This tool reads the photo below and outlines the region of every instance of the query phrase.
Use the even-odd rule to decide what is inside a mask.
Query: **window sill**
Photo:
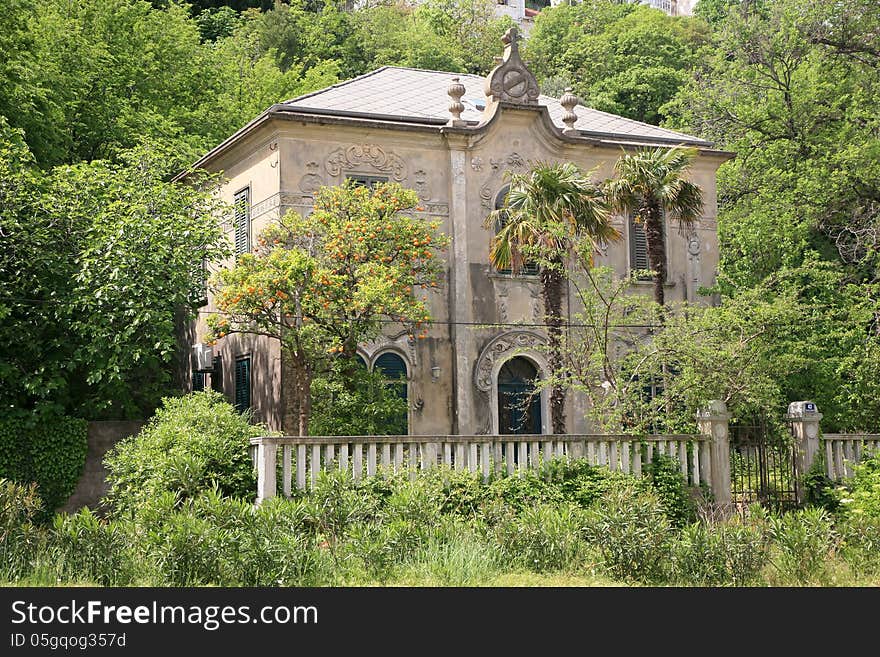
[[[634,280],[633,285],[640,287],[653,287],[653,280],[647,279],[642,280]],[[676,288],[677,282],[668,280],[663,283],[663,287],[668,288]]]
[[[513,275],[512,273],[502,273],[491,269],[487,274],[490,279],[511,280],[522,280],[528,282],[540,282],[540,272],[532,273],[521,273],[517,275]]]

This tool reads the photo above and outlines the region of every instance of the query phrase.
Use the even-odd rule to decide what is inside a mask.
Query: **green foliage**
[[[767,541],[762,525],[736,518],[716,523],[694,523],[683,528],[672,544],[670,578],[680,584],[706,586],[746,586],[754,584],[758,579],[769,558]]]
[[[497,541],[509,563],[514,563],[534,572],[567,571],[576,571],[583,565],[587,548],[581,533],[584,522],[584,513],[579,507],[569,504],[542,504],[523,508],[519,515],[510,517],[494,527],[494,533]]]
[[[144,147],[120,155],[121,165],[102,161],[57,168],[47,173],[36,170],[19,134],[0,121],[4,144],[0,149],[0,171],[3,175],[0,227],[9,246],[0,256],[0,269],[7,273],[0,283],[0,403],[25,410],[49,408],[91,419],[122,418],[140,419],[152,413],[162,395],[174,390],[173,369],[178,357],[178,333],[201,293],[201,262],[223,255],[222,234],[213,214],[223,207],[211,193],[211,179],[203,178],[204,190],[162,180],[169,155],[160,148]]]
[[[699,18],[667,16],[664,12],[636,4],[613,2],[609,0],[590,0],[572,5],[563,4],[543,9],[536,19],[525,47],[525,54],[545,92],[554,93],[546,87],[555,80],[564,79],[588,106],[648,123],[659,124],[668,115],[664,107],[687,81],[690,69],[699,61],[702,49],[709,40],[708,26]]]
[[[130,553],[129,526],[121,522],[100,519],[86,508],[72,515],[60,514],[54,517],[51,548],[59,565],[58,574],[61,579],[74,582],[79,581],[107,586],[127,585],[134,579],[135,560]]]
[[[835,528],[840,538],[838,552],[853,571],[859,574],[875,574],[880,573],[880,518],[873,516],[867,516],[858,514],[846,518],[836,524]]]
[[[826,563],[835,544],[836,536],[829,514],[824,509],[814,508],[807,508],[780,516],[771,516],[769,520],[768,531],[774,545],[771,560],[781,575],[788,581],[804,584],[820,581],[826,571]]]
[[[5,478],[0,478],[0,580],[15,581],[28,575],[31,568],[31,560],[41,547],[42,533],[35,523],[42,509],[42,503],[37,492],[36,483],[20,484]]]
[[[840,505],[839,510],[844,515],[850,517],[862,517],[874,519],[880,519],[880,454],[872,453],[864,456],[860,462],[853,465],[853,476],[845,481],[843,486],[836,492]]]
[[[668,560],[673,533],[664,508],[658,497],[652,491],[644,492],[633,486],[623,485],[609,491],[594,509],[588,511],[584,528],[584,537],[602,556],[605,567],[612,576],[630,582],[655,583],[663,580],[664,567]]]
[[[545,467],[546,476],[561,492],[565,500],[572,502],[584,509],[588,509],[600,502],[607,493],[624,485],[632,486],[641,492],[648,489],[647,479],[639,479],[619,471],[614,471],[602,466],[593,466],[585,459],[553,459]]]
[[[839,495],[836,490],[835,482],[827,476],[824,454],[819,453],[810,468],[802,477],[802,483],[805,493],[804,505],[825,509],[832,514],[836,513],[840,507]]]
[[[341,359],[333,362],[329,370],[313,378],[311,385],[312,407],[309,422],[309,434],[330,436],[379,435],[407,435],[407,422],[408,404],[400,395],[395,384],[389,384],[380,371],[369,371],[362,367],[344,367]]]
[[[696,521],[696,504],[689,491],[686,480],[681,472],[679,462],[667,456],[655,454],[651,462],[646,469],[650,485],[659,498],[672,527],[679,528]]]
[[[0,477],[21,484],[36,483],[36,492],[43,507],[36,517],[43,521],[49,520],[57,509],[64,505],[74,490],[84,467],[87,451],[87,421],[80,419],[50,414],[28,415],[17,413],[0,418]]]
[[[176,506],[215,487],[224,495],[251,500],[254,493],[256,481],[249,451],[249,438],[269,434],[265,427],[250,424],[247,415],[240,415],[218,392],[207,390],[181,397],[163,399],[163,404],[139,434],[120,441],[105,458],[109,488],[107,499],[117,511],[138,513],[151,499],[166,493],[174,497]]]

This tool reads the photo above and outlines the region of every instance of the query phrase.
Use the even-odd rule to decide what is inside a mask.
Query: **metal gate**
[[[731,485],[732,500],[740,509],[756,502],[771,510],[779,512],[796,508],[798,504],[797,493],[797,470],[794,444],[788,432],[773,431],[767,423],[761,422],[754,424],[731,424],[730,429],[730,445]]]

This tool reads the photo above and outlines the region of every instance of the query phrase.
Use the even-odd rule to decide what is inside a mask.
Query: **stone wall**
[[[99,508],[101,499],[107,491],[106,472],[103,462],[106,452],[122,439],[138,433],[145,423],[141,421],[93,421],[88,423],[88,450],[83,472],[72,495],[61,511],[72,513],[83,507],[88,507],[94,510]]]

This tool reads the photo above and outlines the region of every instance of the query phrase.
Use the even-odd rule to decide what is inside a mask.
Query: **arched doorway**
[[[505,362],[500,369],[498,376],[498,434],[542,434],[541,395],[536,390],[535,382],[538,378],[538,371],[534,364],[525,357],[517,356]]]
[[[408,401],[408,385],[407,381],[408,375],[406,363],[400,356],[392,352],[384,352],[374,361],[374,370],[380,371],[387,381],[386,385],[396,391],[397,395],[404,401]],[[391,418],[387,427],[387,432],[391,434],[408,434],[408,414],[404,411],[399,417]]]

